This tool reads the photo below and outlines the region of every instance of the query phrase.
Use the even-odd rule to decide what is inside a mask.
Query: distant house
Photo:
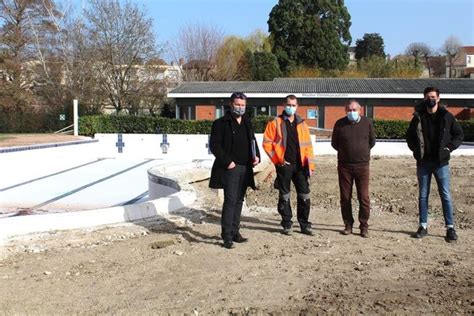
[[[231,92],[242,91],[247,95],[247,112],[252,116],[258,115],[275,116],[281,113],[284,107],[284,97],[289,94],[295,94],[299,99],[300,106],[297,112],[313,127],[332,129],[337,119],[345,115],[344,105],[351,99],[357,99],[362,106],[364,115],[372,119],[385,120],[410,120],[415,106],[422,101],[424,87],[435,86],[440,89],[442,103],[448,106],[448,110],[461,120],[474,118],[474,79],[363,79],[319,78],[304,79],[290,78],[278,78],[271,81],[201,82],[185,82],[168,93],[168,98],[176,99],[176,118],[190,120],[213,120],[223,115],[227,109]]]
[[[349,63],[350,67],[351,65],[355,65],[357,64],[357,60],[355,56],[355,46],[350,46],[348,49]]]
[[[453,61],[452,70],[452,78],[474,78],[474,46],[465,46],[460,48],[460,49]]]

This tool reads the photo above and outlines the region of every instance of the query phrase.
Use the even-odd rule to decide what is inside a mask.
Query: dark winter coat
[[[443,106],[439,106],[438,110],[440,117],[439,146],[438,157],[438,161],[440,166],[448,164],[450,157],[450,153],[461,145],[464,137],[463,131],[460,125],[452,114]],[[424,115],[429,115],[426,111],[426,106],[423,105],[416,108],[406,134],[406,139],[408,146],[413,153],[414,158],[418,161],[423,160],[425,153],[426,146],[425,141],[426,137],[423,136],[422,117]]]
[[[209,187],[214,188],[223,188],[222,180],[225,171],[232,161],[230,157],[232,149],[234,131],[232,125],[232,121],[233,119],[229,111],[224,116],[214,121],[211,131],[210,140],[210,149],[216,158],[215,159],[211,172]],[[248,180],[247,187],[255,188],[254,176],[252,166],[253,160],[251,147],[251,140],[255,142],[256,155],[260,160],[260,154],[254,133],[253,127],[250,118],[245,114],[242,118],[241,124],[245,125],[249,139],[249,148],[245,149],[248,151],[249,159],[249,165],[251,172],[251,174]]]

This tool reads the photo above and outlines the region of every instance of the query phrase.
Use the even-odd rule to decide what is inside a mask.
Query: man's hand
[[[227,169],[231,169],[235,168],[236,164],[232,161],[227,168]]]
[[[256,166],[260,161],[258,156],[256,156],[253,161],[253,166]]]

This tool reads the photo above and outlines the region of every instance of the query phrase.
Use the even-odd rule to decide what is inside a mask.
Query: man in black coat
[[[438,89],[434,87],[427,87],[424,91],[424,101],[417,107],[406,134],[406,139],[408,146],[417,162],[417,173],[419,193],[419,227],[417,232],[412,236],[416,238],[422,238],[428,234],[428,200],[430,192],[431,177],[434,175],[438,186],[438,189],[441,199],[445,223],[447,230],[445,239],[449,242],[457,241],[457,237],[454,227],[453,207],[451,199],[450,188],[450,174],[449,165],[450,153],[461,145],[464,135],[461,127],[452,114],[439,104],[440,98]]]
[[[210,188],[224,189],[224,201],[222,211],[221,224],[222,230],[221,235],[224,241],[223,246],[228,249],[234,248],[233,242],[242,243],[248,240],[240,235],[240,217],[246,191],[249,186],[255,189],[255,182],[252,168],[260,162],[260,153],[256,142],[252,124],[250,118],[245,114],[246,104],[246,95],[240,92],[236,92],[231,95],[230,102],[230,111],[220,118],[214,121],[211,132],[210,141],[210,149],[216,158],[213,165],[209,185]]]

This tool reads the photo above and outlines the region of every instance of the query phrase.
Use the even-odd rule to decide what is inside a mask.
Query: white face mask
[[[348,112],[347,113],[347,117],[349,120],[349,121],[353,122],[357,122],[359,118],[360,117],[358,112],[356,111],[350,111]]]

